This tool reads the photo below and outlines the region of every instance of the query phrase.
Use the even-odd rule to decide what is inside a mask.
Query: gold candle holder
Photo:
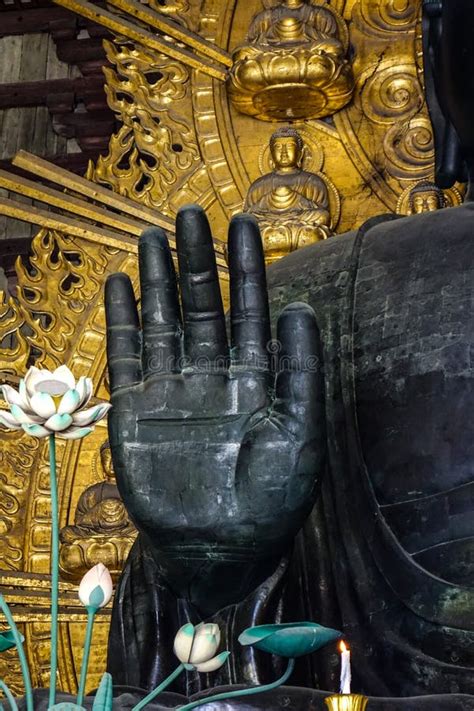
[[[324,699],[326,705],[330,711],[364,711],[369,698],[361,694],[356,694],[350,693],[348,694],[336,694],[329,696]]]

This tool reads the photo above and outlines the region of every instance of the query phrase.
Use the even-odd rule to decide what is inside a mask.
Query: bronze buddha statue
[[[347,58],[348,38],[345,22],[328,4],[314,4],[305,0],[283,0],[275,6],[265,10],[255,16],[250,25],[246,43],[233,52],[234,64],[229,75],[228,86],[230,99],[237,110],[263,120],[274,120],[314,118],[328,116],[341,109],[351,99],[354,83],[351,66]]]
[[[474,254],[474,55],[472,50],[474,7],[471,0],[426,1],[424,34],[430,51],[424,57],[437,146],[446,147],[437,163],[437,180],[447,188],[467,172],[471,182],[465,205],[401,218],[391,214],[371,219],[359,229],[296,251],[269,267],[267,288],[262,247],[255,218],[246,214],[233,217],[229,234],[230,308],[229,344],[209,226],[201,209],[190,205],[178,213],[176,236],[180,276],[180,294],[166,236],[159,228],[146,231],[140,241],[141,322],[131,282],[125,274],[112,275],[107,283],[108,358],[113,406],[109,419],[110,443],[120,492],[139,532],[116,593],[109,647],[109,668],[116,681],[152,689],[173,667],[172,638],[185,621],[217,621],[232,657],[213,677],[214,685],[274,681],[282,660],[239,647],[235,637],[250,625],[310,619],[343,631],[352,649],[353,688],[370,696],[369,709],[474,709],[474,577],[473,480],[474,446],[471,417],[474,400],[473,342]],[[277,695],[213,704],[213,708],[320,708],[315,689],[337,689],[338,661],[334,648],[298,661],[288,686]],[[175,688],[189,693],[200,689],[201,680],[191,672]],[[276,342],[271,340],[270,322],[276,323]],[[429,89],[436,82],[439,104]]]
[[[302,169],[302,162],[304,145],[300,134],[292,127],[283,127],[274,132],[270,139],[270,149],[274,170],[258,179],[250,186],[244,205],[244,211],[255,216],[259,224],[263,242],[266,262],[270,263],[294,250],[328,237],[331,233],[328,190],[324,181],[320,176]]]

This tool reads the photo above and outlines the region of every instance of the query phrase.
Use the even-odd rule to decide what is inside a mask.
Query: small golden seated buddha
[[[419,214],[426,212],[434,211],[446,207],[446,200],[442,189],[433,182],[425,181],[418,184],[411,189],[409,197],[409,210],[410,214]]]
[[[64,527],[60,533],[61,546],[60,553],[60,566],[62,578],[78,582],[88,570],[100,561],[108,568],[114,578],[119,576],[137,532],[129,519],[115,482],[109,443],[105,441],[100,450],[100,464],[105,481],[91,485],[81,494],[76,508],[74,525]]]
[[[303,170],[301,166],[304,146],[301,135],[294,128],[284,127],[274,132],[270,139],[270,149],[274,170],[258,179],[250,187],[244,205],[244,210],[254,215],[258,221],[262,236],[266,262],[270,263],[296,249],[326,238],[331,234],[328,190],[324,181],[319,175]]]
[[[445,208],[456,207],[463,203],[466,189],[465,184],[457,183],[449,189],[442,189],[429,179],[422,179],[417,182],[408,186],[399,196],[395,212],[399,215],[412,215],[435,211]]]
[[[256,15],[250,26],[246,44],[233,51],[234,64],[229,74],[228,89],[231,101],[238,111],[265,120],[303,119],[318,118],[331,115],[346,105],[351,98],[354,84],[351,66],[347,58],[348,41],[345,23],[328,5],[314,4],[305,0],[282,0],[279,4]]]

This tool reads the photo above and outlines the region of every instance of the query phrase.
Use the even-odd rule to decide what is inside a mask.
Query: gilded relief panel
[[[105,45],[113,67],[105,73],[109,100],[122,125],[110,141],[109,150],[87,173],[92,180],[164,216],[173,216],[184,203],[197,202],[207,209],[216,239],[225,240],[229,217],[242,210],[253,185],[276,170],[269,150],[271,135],[290,123],[302,139],[303,149],[294,166],[294,177],[272,186],[266,205],[297,206],[302,221],[312,215],[321,220],[318,239],[359,226],[365,219],[383,212],[414,212],[413,186],[433,177],[432,135],[423,94],[419,31],[420,0],[335,0],[329,4],[347,26],[348,40],[344,47],[355,85],[351,99],[321,119],[263,120],[240,112],[231,102],[225,82],[122,37]],[[47,368],[65,362],[77,376],[93,377],[96,398],[108,399],[105,359],[104,284],[107,274],[124,269],[137,282],[136,235],[120,248],[45,229],[36,236],[29,265],[18,264],[18,296],[0,299],[1,336],[0,369],[5,377],[21,376],[32,362]],[[113,477],[102,457],[107,437],[103,424],[90,437],[78,442],[61,442],[58,452],[61,506],[60,522],[63,532],[59,684],[66,690],[75,690],[85,618],[76,598],[77,576],[103,551],[119,569],[135,535],[115,499]],[[14,584],[19,592],[13,609],[25,632],[28,656],[35,672],[34,685],[48,685],[48,586],[50,526],[46,451],[43,443],[1,431],[0,586],[6,590]],[[171,0],[165,12],[193,32],[230,53],[245,44],[254,16],[279,4],[270,0]],[[102,614],[95,631],[90,684],[96,684],[104,668],[110,608]],[[14,690],[19,690],[18,671],[8,655],[0,658],[0,670]],[[429,190],[418,190],[418,204],[440,204],[442,198],[430,199]],[[448,204],[459,204],[463,196],[455,189],[445,196]],[[163,4],[151,0],[150,6],[162,13]],[[227,279],[225,264],[221,258],[221,277]],[[266,220],[273,227],[278,209]],[[319,184],[321,195],[307,190]]]
[[[370,215],[395,209],[398,196],[404,189],[402,181],[415,181],[429,176],[432,164],[432,139],[419,77],[417,32],[418,2],[404,3],[402,12],[399,4],[386,3],[386,7],[374,8],[374,3],[341,4],[334,8],[341,13],[349,27],[352,63],[356,85],[355,97],[348,106],[325,120],[292,121],[291,125],[311,136],[313,143],[324,145],[324,172],[342,196],[341,214],[335,232],[342,232],[352,228]],[[274,130],[288,121],[268,123],[244,115],[234,108],[223,86],[214,80],[206,80],[215,86],[214,111],[208,108],[206,122],[208,130],[212,120],[217,125],[223,154],[220,161],[217,140],[213,140],[214,154],[206,162],[218,198],[228,216],[239,209],[236,205],[239,193],[243,203],[249,187],[262,175],[259,156]],[[245,44],[249,26],[258,13],[277,4],[270,2],[261,3],[256,0],[248,3],[234,3],[231,17],[228,11],[219,27],[206,22],[207,12],[212,15],[215,3],[204,3],[202,26],[206,25],[208,36],[230,51]],[[194,94],[204,94],[204,88],[199,89],[199,77],[194,79]],[[226,164],[217,177],[214,165],[225,162]],[[378,58],[391,56],[380,68]],[[223,176],[226,170],[231,172],[232,180]],[[215,36],[209,31],[214,26]]]

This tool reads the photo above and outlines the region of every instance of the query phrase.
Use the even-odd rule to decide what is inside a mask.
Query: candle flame
[[[339,645],[339,650],[342,652],[340,653],[348,651],[348,647],[347,646],[343,640],[342,639]]]

